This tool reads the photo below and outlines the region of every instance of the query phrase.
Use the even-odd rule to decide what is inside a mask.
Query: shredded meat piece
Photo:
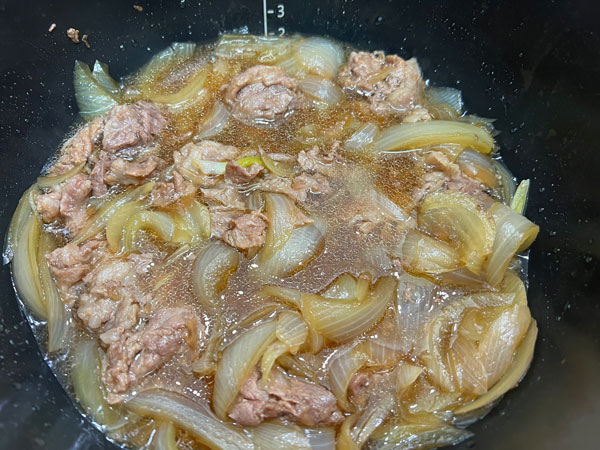
[[[242,250],[246,250],[263,246],[265,241],[267,223],[266,218],[263,214],[256,212],[245,213],[237,211],[217,211],[211,213],[211,220],[213,235],[231,246]]]
[[[331,191],[329,181],[325,177],[320,174],[311,175],[304,173],[293,179],[291,186],[294,191],[299,192],[297,191],[309,192],[313,194],[327,194]]]
[[[75,233],[81,229],[87,218],[86,202],[91,190],[91,183],[84,174],[77,174],[64,184],[59,191],[38,196],[36,203],[38,210],[41,214],[44,221],[49,222],[59,218],[63,219],[66,227],[71,233]],[[58,201],[58,213],[55,209]]]
[[[106,173],[110,167],[111,163],[111,156],[106,152],[102,151],[99,155],[97,160],[90,174],[90,179],[92,187],[92,194],[97,197],[103,195],[107,193],[107,188],[105,180]]]
[[[432,120],[433,118],[427,109],[423,108],[424,107],[417,106],[405,116],[403,117],[402,122],[405,123],[412,123],[428,121]]]
[[[369,98],[372,110],[380,114],[386,114],[395,113],[403,115],[413,109],[420,104],[424,84],[419,66],[416,59],[405,60],[396,55],[385,55],[381,50],[372,53],[364,52],[351,52],[347,65],[342,68],[338,77],[338,81],[343,87],[354,91]]]
[[[46,256],[55,279],[58,289],[62,292],[66,292],[70,287],[79,282],[90,272],[92,264],[105,254],[106,248],[105,241],[91,240],[80,246],[73,243],[69,243],[50,252]]]
[[[319,173],[325,175],[330,175],[332,172],[336,163],[340,161],[340,158],[335,147],[327,154],[323,154],[319,148],[316,146],[308,151],[301,150],[297,157],[298,163],[302,170],[311,173]]]
[[[188,143],[178,151],[173,152],[175,167],[183,176],[192,181],[197,185],[207,185],[214,184],[217,178],[208,174],[203,174],[198,165],[198,161],[211,161],[218,162],[229,161],[236,158],[239,152],[237,148],[233,146],[221,144],[213,141],[206,140],[198,143]]]
[[[289,76],[280,68],[273,66],[256,65],[233,77],[226,89],[224,100],[231,107],[233,115],[239,120],[247,123],[258,122],[267,123],[287,116],[292,113],[298,101],[296,92],[298,81]]]
[[[104,126],[104,117],[99,117],[86,124],[70,139],[64,144],[61,151],[61,155],[57,161],[52,167],[50,172],[53,174],[61,174],[66,172],[78,165],[86,161],[92,152],[95,144],[100,138],[102,134]]]
[[[239,192],[234,187],[224,187],[220,188],[216,188],[202,189],[200,190],[205,200],[212,202],[216,202],[224,206],[229,209],[240,210],[245,209],[245,205]]]
[[[259,175],[263,170],[263,166],[259,164],[253,164],[248,167],[243,167],[239,165],[236,161],[229,161],[226,166],[225,175],[225,179],[232,183],[240,184],[247,183],[251,181]]]
[[[336,399],[331,392],[321,386],[287,376],[279,369],[272,370],[269,381],[264,389],[259,384],[260,373],[255,369],[243,385],[238,396],[229,413],[230,417],[243,426],[252,426],[257,425],[267,418],[277,418],[282,417],[306,426],[315,426],[332,425],[340,423],[344,417],[337,405]]]
[[[153,206],[164,207],[169,205],[184,197],[193,196],[196,191],[195,187],[184,179],[177,171],[173,171],[173,182],[157,182],[155,185],[151,194],[151,203]]]
[[[155,104],[143,101],[132,104],[128,104],[118,105],[113,108],[108,115],[104,129],[104,135],[102,143],[104,150],[110,153],[114,153],[122,149],[139,145],[146,145],[150,144],[166,125],[166,120],[160,110]]]
[[[87,48],[91,48],[91,46],[88,41],[89,36],[88,34],[84,34],[81,39],[81,40]]]
[[[163,161],[159,158],[155,156],[151,156],[142,161],[127,161],[122,158],[117,158],[112,161],[108,172],[105,177],[105,182],[111,185],[118,184],[127,185],[140,183],[146,178],[150,177],[156,169],[162,166]]]
[[[48,32],[52,33],[56,28],[57,27],[56,23],[52,23],[48,29]]]
[[[186,347],[195,348],[199,338],[203,333],[203,327],[193,312],[186,308],[178,307],[176,308],[164,308],[157,311],[142,329],[134,333],[124,333],[119,340],[108,345],[103,363],[103,381],[110,393],[107,397],[108,402],[114,404],[124,401],[122,395],[141,378],[157,369]]]
[[[74,43],[76,44],[79,43],[79,30],[74,28],[68,28],[66,32],[67,37]]]
[[[44,222],[48,223],[52,222],[58,218],[60,210],[60,206],[61,192],[51,192],[51,193],[39,195],[36,199],[36,206],[38,211],[41,215]]]

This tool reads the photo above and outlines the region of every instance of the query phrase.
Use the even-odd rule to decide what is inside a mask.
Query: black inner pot
[[[419,1],[267,0],[269,32],[283,27],[289,33],[326,34],[366,49],[379,49],[419,58],[424,74],[435,85],[462,88],[468,111],[497,119],[502,155],[517,177],[533,179],[527,215],[542,228],[531,250],[529,303],[541,329],[530,373],[517,389],[509,393],[487,418],[470,428],[476,435],[459,448],[512,449],[596,448],[600,432],[600,320],[599,284],[600,242],[595,235],[600,229],[599,163],[600,101],[600,42],[598,34],[600,3],[588,1]],[[214,40],[220,32],[237,29],[263,33],[263,1],[152,1],[0,1],[0,7],[0,176],[4,184],[0,194],[1,228],[3,235],[20,194],[30,185],[78,116],[71,83],[74,58],[90,63],[97,59],[110,63],[112,75],[121,76],[139,67],[149,56],[174,41]],[[90,449],[113,448],[92,425],[81,417],[46,365],[13,295],[8,267],[3,266],[0,275],[0,448]],[[70,42],[64,32],[72,26],[89,35],[90,48]],[[283,4],[285,16],[277,19],[278,4]],[[53,34],[46,31],[52,23],[58,24]],[[143,13],[132,8],[135,3],[144,7]]]

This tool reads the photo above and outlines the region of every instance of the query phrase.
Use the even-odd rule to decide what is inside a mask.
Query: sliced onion
[[[510,204],[515,193],[516,187],[515,179],[508,169],[501,160],[494,160],[493,162],[500,181],[502,197],[503,203]]]
[[[260,370],[262,374],[261,383],[264,389],[267,386],[270,380],[270,373],[274,365],[279,357],[287,353],[288,353],[288,347],[283,343],[279,341],[275,341],[266,349],[262,357],[260,365]]]
[[[225,58],[250,57],[257,57],[261,63],[272,62],[288,53],[295,38],[275,36],[255,36],[247,35],[223,34],[220,38],[215,49],[215,55]]]
[[[305,428],[304,431],[305,434],[309,440],[312,450],[335,450],[335,430],[332,428]]]
[[[193,364],[192,368],[195,373],[200,376],[208,376],[213,375],[216,370],[217,353],[221,345],[225,334],[226,328],[225,320],[222,315],[219,315],[215,321],[213,328],[205,348],[201,356]]]
[[[295,229],[285,244],[267,260],[261,263],[257,269],[257,274],[263,278],[274,277],[287,277],[297,272],[307,265],[310,261],[316,257],[323,246],[324,237],[323,224],[316,223]]]
[[[198,129],[197,133],[194,137],[195,141],[203,140],[217,135],[226,128],[228,124],[230,113],[229,111],[221,101],[216,101],[211,111],[206,119],[202,123]]]
[[[176,430],[172,422],[164,422],[160,424],[160,425],[152,441],[154,450],[178,450],[177,442],[176,437]]]
[[[225,173],[227,162],[218,161],[202,160],[198,160],[194,159],[190,162],[194,168],[199,171],[206,175],[222,175]]]
[[[240,430],[231,425],[222,422],[213,414],[207,405],[193,401],[182,395],[174,392],[161,389],[152,389],[141,392],[132,399],[126,402],[125,407],[137,414],[144,416],[150,416],[156,419],[169,421],[193,435],[200,443],[212,449],[224,449],[251,450],[255,448],[250,439]]]
[[[494,241],[495,225],[491,213],[472,197],[460,192],[431,192],[425,197],[418,212],[418,220],[419,226],[426,230],[429,234],[441,240],[453,243],[461,257],[461,262],[465,264],[469,270],[477,274],[481,271],[481,267],[485,259],[490,255]]]
[[[339,44],[321,37],[310,37],[301,40],[296,46],[294,55],[298,64],[302,69],[310,74],[318,75],[332,80],[337,74],[343,59],[343,49]]]
[[[346,273],[341,275],[331,284],[327,288],[322,294],[324,298],[335,299],[344,299],[348,300],[355,299],[359,301],[363,301],[368,293],[369,289],[369,280],[365,278],[356,278],[350,274]]]
[[[521,181],[516,190],[510,204],[511,209],[522,215],[526,207],[528,196],[529,189],[530,185],[530,180],[526,179]]]
[[[477,396],[483,394],[487,391],[488,383],[488,376],[484,365],[479,356],[477,346],[474,342],[460,334],[454,341],[449,356],[449,361],[453,371],[454,380],[460,390]]]
[[[400,396],[407,391],[408,388],[412,386],[423,372],[424,370],[423,368],[409,363],[403,363],[395,370],[395,377],[396,391]]]
[[[63,348],[65,337],[67,330],[67,320],[65,308],[51,273],[49,265],[45,255],[55,249],[55,245],[51,236],[42,232],[40,238],[38,252],[38,263],[41,289],[46,307],[47,317],[48,342],[47,344],[49,353],[57,352]]]
[[[426,334],[426,328],[433,316],[435,304],[433,298],[434,289],[436,288],[435,284],[428,280],[423,278],[415,277],[405,273],[400,276],[398,285],[395,315],[394,315],[398,331],[398,346],[406,353],[413,351],[417,356],[424,349]]]
[[[458,115],[462,114],[464,105],[461,91],[457,89],[448,87],[431,87],[426,90],[426,94],[430,102],[434,104],[446,104],[453,108],[458,114]]]
[[[402,262],[405,269],[410,272],[420,274],[438,274],[450,271],[458,267],[459,261],[459,255],[450,245],[428,236],[416,230],[411,229],[406,234],[402,248]]]
[[[19,200],[16,208],[12,216],[7,234],[5,246],[3,254],[3,260],[4,264],[8,264],[13,258],[16,246],[20,240],[19,236],[24,234],[23,229],[25,225],[31,218],[36,210],[32,205],[33,203],[32,198],[37,192],[35,186],[32,186],[25,191]]]
[[[72,358],[71,373],[71,381],[74,393],[86,412],[91,415],[94,421],[101,425],[111,428],[118,424],[121,420],[121,416],[119,412],[116,408],[110,406],[105,400],[100,378],[100,361],[97,344],[89,339],[81,342],[75,347]]]
[[[374,432],[372,438],[373,442],[372,446],[380,450],[430,448],[442,447],[448,445],[456,445],[474,435],[469,431],[454,427],[444,422],[433,414],[423,412],[414,414],[403,417],[397,416]]]
[[[340,406],[346,411],[350,411],[352,407],[347,397],[347,392],[348,386],[354,374],[360,370],[366,363],[368,359],[365,354],[352,347],[336,354],[330,361],[328,368],[328,378],[331,391],[336,397]]]
[[[364,354],[368,357],[366,364],[369,367],[377,367],[380,369],[385,369],[396,365],[399,361],[403,353],[395,343],[386,342],[380,339],[374,338],[370,338],[360,343],[356,348],[357,351]]]
[[[337,442],[336,450],[360,450],[358,446],[354,441],[352,434],[352,430],[359,417],[359,413],[356,413],[347,417],[346,417],[339,430]]]
[[[358,448],[362,448],[372,434],[390,415],[393,411],[395,404],[395,399],[393,395],[383,395],[378,399],[369,403],[356,422],[351,432],[354,442],[357,444]]]
[[[89,224],[82,230],[80,235],[73,241],[76,245],[88,239],[95,236],[103,230],[111,216],[126,203],[142,198],[151,192],[155,183],[153,180],[136,188],[117,195],[113,198],[104,202],[92,218]]]
[[[170,67],[173,67],[191,58],[194,54],[197,44],[188,42],[182,43],[175,42],[165,49],[153,56],[149,62],[144,65],[138,74],[139,77],[147,78],[148,77],[155,77],[161,72]]]
[[[510,366],[514,352],[526,333],[531,320],[530,312],[527,306],[516,304],[505,311],[491,324],[479,345],[479,355],[487,373],[487,379],[488,387],[493,386],[504,374]]]
[[[154,234],[161,240],[165,242],[171,242],[175,231],[175,224],[172,218],[166,213],[158,211],[142,210],[136,213],[127,220],[123,233],[123,251],[127,253],[134,251],[140,230],[146,230],[150,231]]]
[[[345,342],[367,331],[382,318],[396,292],[397,283],[395,277],[387,276],[380,278],[364,301],[359,301],[355,299],[347,300],[337,300],[327,299],[319,295],[305,294],[302,298],[302,312],[305,319],[316,331],[327,339],[338,343]]]
[[[125,227],[130,218],[139,212],[143,210],[146,203],[143,201],[133,201],[125,204],[115,211],[108,220],[106,226],[106,237],[110,251],[117,252],[121,250],[121,241],[125,231]]]
[[[208,238],[211,236],[211,223],[210,214],[207,206],[200,203],[195,200],[190,200],[184,204],[183,211],[177,214],[176,227],[172,241],[180,243],[183,242],[196,243]]]
[[[68,180],[77,174],[82,170],[86,163],[85,161],[80,164],[75,166],[71,169],[64,173],[57,175],[49,175],[38,177],[36,183],[39,188],[51,188],[55,186]]]
[[[75,61],[74,74],[74,86],[75,96],[80,113],[83,118],[88,120],[101,115],[110,110],[118,104],[116,99],[107,91],[105,90],[93,76],[88,65],[80,61]]]
[[[269,224],[266,237],[265,244],[261,252],[261,261],[266,261],[275,253],[282,248],[284,244],[288,241],[295,227],[296,219],[300,212],[290,198],[282,194],[264,193],[265,203],[265,213]]]
[[[372,123],[367,123],[362,126],[344,142],[344,149],[348,151],[353,152],[359,151],[365,148],[372,143],[379,133],[379,127]]]
[[[264,165],[270,172],[279,177],[288,178],[292,177],[293,170],[292,166],[288,163],[283,161],[276,161],[272,158],[265,152],[259,146],[259,151],[261,155]]]
[[[283,311],[278,317],[276,334],[278,338],[287,348],[291,354],[295,354],[301,346],[306,341],[308,334],[308,328],[306,324],[299,313],[291,311]]]
[[[396,220],[403,222],[410,220],[408,214],[400,207],[385,195],[382,193],[374,189],[370,189],[368,193],[368,198],[383,212],[387,215]]]
[[[301,359],[288,354],[284,354],[278,359],[278,363],[287,373],[308,379],[315,383],[319,384],[320,382],[314,370],[305,362]]]
[[[301,299],[303,292],[297,289],[273,285],[265,285],[260,291],[258,295],[264,298],[274,298],[280,300],[293,307],[300,309],[301,307]]]
[[[100,85],[104,89],[115,98],[118,98],[120,91],[120,87],[119,83],[112,78],[110,74],[108,65],[97,60],[96,60],[93,68],[92,75]]]
[[[239,262],[239,253],[234,249],[219,241],[214,241],[209,243],[203,248],[200,251],[194,262],[193,269],[193,286],[196,297],[202,305],[211,307],[219,304],[218,295],[226,288],[230,275],[237,270]]]
[[[499,203],[495,203],[491,209],[495,223],[496,233],[493,245],[493,250],[487,266],[487,281],[493,286],[497,286],[503,279],[506,269],[516,253],[524,250],[530,246],[537,236],[539,231],[539,227],[520,214],[508,207]]]
[[[490,188],[495,188],[499,185],[499,180],[497,176],[495,167],[493,161],[488,156],[474,150],[466,149],[457,157],[457,162],[463,173],[485,185]]]
[[[299,89],[313,99],[329,106],[335,106],[341,101],[343,94],[339,86],[327,79],[316,76],[309,75],[299,82]]]
[[[197,104],[207,99],[207,90],[205,87],[208,76],[208,69],[201,69],[194,74],[186,83],[183,87],[176,92],[168,94],[162,94],[150,93],[147,95],[147,99],[155,103],[163,104],[174,110],[181,110]]]
[[[213,407],[218,417],[225,420],[229,409],[233,403],[241,387],[267,348],[276,338],[276,322],[272,321],[257,326],[246,331],[225,349],[217,368],[214,379],[213,402]]]
[[[40,237],[43,232],[40,224],[33,214],[27,198],[29,194],[29,190],[22,197],[12,219],[7,240],[7,247],[4,259],[8,259],[6,255],[10,253],[12,257],[12,273],[14,284],[20,299],[29,309],[37,319],[44,320],[48,319],[47,307],[40,280],[40,271],[38,261],[38,252]]]
[[[490,153],[494,146],[493,137],[485,130],[474,125],[455,121],[436,120],[432,121],[394,125],[384,130],[374,144],[375,152],[393,152],[416,149],[445,144],[455,144],[476,149],[482,153]]]
[[[531,320],[526,334],[516,351],[512,362],[509,369],[505,373],[500,380],[489,389],[487,393],[481,396],[473,402],[457,408],[454,412],[456,414],[466,414],[484,407],[498,399],[508,391],[516,386],[525,375],[530,365],[533,355],[538,330],[537,325],[535,320]]]
[[[286,449],[295,450],[312,449],[311,444],[308,438],[298,426],[280,423],[275,421],[261,423],[257,426],[251,428],[250,432],[254,443],[257,449],[264,450],[277,450]]]

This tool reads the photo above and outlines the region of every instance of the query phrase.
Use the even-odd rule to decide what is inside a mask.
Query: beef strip
[[[369,98],[372,110],[379,114],[396,114],[405,115],[420,105],[424,84],[419,66],[416,59],[405,60],[396,55],[386,55],[380,51],[370,52],[352,52],[349,57],[347,65],[341,70],[338,79],[341,86],[352,91],[356,92]]]
[[[193,196],[195,194],[196,190],[192,183],[188,182],[175,170],[172,172],[173,176],[173,182],[164,182],[160,181],[156,183],[151,193],[151,203],[153,206],[164,207],[176,202],[183,197]]]
[[[90,180],[83,174],[78,174],[57,188],[59,190],[45,194],[41,194],[36,199],[36,206],[44,221],[48,223],[58,219],[62,220],[67,230],[74,235],[82,228],[87,219],[87,200],[92,189]]]
[[[226,166],[225,173],[225,179],[231,183],[240,184],[247,183],[255,179],[263,170],[263,166],[259,164],[253,164],[248,167],[243,167],[239,165],[236,161],[229,161]]]
[[[213,236],[222,240],[230,246],[243,250],[247,250],[262,247],[265,243],[267,222],[266,218],[263,214],[254,211],[249,213],[238,211],[231,211],[224,210],[211,212],[211,223]]]
[[[162,131],[166,124],[166,120],[158,106],[153,103],[142,101],[131,104],[117,105],[109,112],[104,129],[104,135],[102,143],[104,150],[110,153],[114,153],[122,149],[139,145],[147,145],[153,142],[158,134]]]
[[[257,425],[267,418],[278,418],[282,417],[306,426],[318,426],[339,424],[344,418],[332,393],[323,387],[306,381],[288,376],[279,369],[272,370],[267,384],[264,389],[260,384],[260,372],[255,369],[244,383],[234,403],[229,412],[230,417],[243,426],[252,426]]]
[[[206,140],[198,143],[189,143],[182,147],[179,151],[175,151],[173,155],[175,168],[185,177],[193,182],[197,185],[210,185],[216,183],[216,177],[204,174],[197,166],[197,161],[211,161],[218,162],[229,161],[236,158],[240,151],[235,146],[225,145],[212,141]]]
[[[107,399],[109,403],[114,404],[123,402],[123,396],[139,379],[156,370],[175,355],[183,351],[187,347],[194,349],[203,333],[203,326],[191,310],[181,307],[165,308],[156,311],[146,325],[136,332],[127,332],[122,334],[119,339],[109,344],[103,362],[102,378],[109,392]]]
[[[268,123],[285,117],[292,113],[299,102],[296,90],[298,83],[295,79],[289,76],[280,68],[273,66],[256,65],[234,76],[225,91],[224,101],[229,105],[234,116],[239,120],[246,123]]]
[[[228,186],[215,188],[201,189],[201,193],[204,199],[209,202],[216,203],[225,207],[228,209],[241,210],[245,209],[245,204],[239,192],[235,188]]]
[[[101,151],[95,164],[90,174],[90,179],[92,187],[92,194],[97,197],[103,195],[107,193],[107,188],[105,180],[106,173],[107,173],[111,165],[112,158],[107,152]]]
[[[111,162],[110,167],[105,177],[105,182],[110,185],[120,184],[123,185],[134,185],[139,184],[149,177],[153,175],[157,169],[163,165],[164,161],[156,156],[151,156],[141,161],[128,161],[122,158],[118,157]]]
[[[297,192],[308,192],[314,194],[328,194],[331,190],[330,185],[328,181],[323,175],[319,174],[311,175],[304,173],[293,179],[291,186],[292,189]]]
[[[99,140],[104,128],[104,117],[99,117],[86,124],[70,139],[64,144],[60,153],[60,157],[52,167],[50,171],[51,174],[60,174],[64,173],[78,165],[86,161],[93,151],[95,143]]]
[[[327,176],[332,174],[335,169],[335,165],[341,162],[340,157],[337,152],[337,147],[334,146],[329,153],[325,154],[316,146],[308,151],[301,150],[297,157],[297,161],[301,169],[306,172],[313,173],[318,173]]]

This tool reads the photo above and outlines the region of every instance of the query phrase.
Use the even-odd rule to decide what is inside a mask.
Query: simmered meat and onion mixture
[[[129,447],[255,449],[289,448],[348,449],[427,448],[458,443],[471,435],[463,425],[483,415],[526,374],[538,330],[529,313],[519,254],[533,242],[539,229],[522,215],[528,187],[527,179],[516,190],[512,177],[497,158],[492,121],[464,113],[459,90],[427,86],[417,61],[386,53],[357,51],[321,37],[265,37],[225,35],[215,45],[175,44],[151,59],[141,70],[117,83],[102,62],[92,68],[77,61],[74,74],[76,98],[85,123],[66,141],[44,175],[24,194],[13,219],[4,259],[12,260],[14,282],[60,379],[89,415],[113,439]]]

